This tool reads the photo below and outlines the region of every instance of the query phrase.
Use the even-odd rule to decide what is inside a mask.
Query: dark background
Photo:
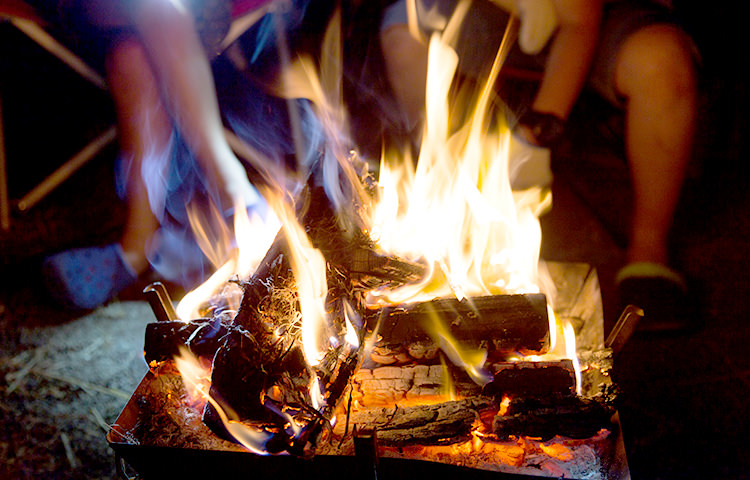
[[[674,3],[701,52],[701,111],[695,158],[676,220],[673,249],[675,260],[696,287],[693,293],[702,326],[697,331],[659,336],[636,334],[616,360],[615,373],[623,392],[619,406],[631,471],[635,479],[709,478],[750,479],[750,418],[750,323],[747,318],[750,305],[750,205],[748,155],[746,24],[733,2],[682,2]],[[72,470],[55,435],[57,419],[43,420],[32,406],[83,403],[79,387],[31,376],[28,384],[7,395],[8,387],[27,355],[44,343],[33,334],[35,327],[66,329],[81,316],[60,310],[50,304],[39,287],[38,264],[45,254],[76,246],[114,241],[122,224],[123,207],[113,192],[112,164],[117,152],[113,145],[28,212],[14,212],[11,229],[0,233],[0,345],[2,352],[0,453],[12,478],[85,478],[89,469],[95,479],[110,476],[112,459],[102,436],[82,436],[73,447],[85,465]],[[598,268],[605,311],[605,328],[609,329],[617,317],[612,279],[622,260],[628,210],[628,180],[617,130],[617,114],[586,93],[572,118],[569,140],[555,155],[554,209],[543,219],[543,256],[551,260],[588,262]],[[107,93],[92,87],[9,25],[0,22],[0,87],[11,197],[17,199],[115,120]],[[120,301],[138,297],[138,287],[120,296]],[[116,412],[108,411],[106,422],[113,422]],[[54,445],[42,449],[40,438]]]

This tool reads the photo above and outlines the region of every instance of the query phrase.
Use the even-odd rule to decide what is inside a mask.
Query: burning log
[[[298,215],[313,246],[320,250],[326,261],[327,295],[325,309],[330,322],[325,333],[330,338],[338,339],[327,350],[318,364],[312,367],[306,364],[300,340],[302,318],[288,243],[283,232],[279,234],[259,267],[248,281],[240,282],[243,292],[241,304],[214,357],[210,395],[224,408],[234,412],[238,419],[262,424],[275,435],[269,450],[284,450],[303,455],[307,448],[314,445],[354,372],[361,362],[364,325],[365,294],[372,286],[392,282],[402,282],[420,278],[423,272],[422,266],[377,255],[363,231],[343,231],[331,204],[323,189],[309,186],[304,192],[303,207]],[[204,420],[217,434],[226,435],[215,406],[209,402],[204,413]],[[319,383],[323,406],[314,407],[319,402],[310,391],[314,382]],[[356,331],[355,346],[345,342],[350,323]],[[295,424],[292,431],[301,428],[303,432],[289,433],[290,424]]]
[[[510,354],[540,354],[548,351],[550,338],[546,296],[542,294],[520,294],[516,295],[498,295],[459,300],[452,298],[436,299],[432,301],[384,308],[370,315],[369,325],[376,322],[372,318],[379,318],[378,334],[387,341],[378,342],[375,353],[378,363],[394,363],[401,359],[420,359],[437,350],[424,326],[431,318],[439,318],[448,326],[451,336],[463,345],[481,345],[486,347],[491,358],[503,358]],[[398,357],[403,351],[402,346],[409,346],[409,355]],[[392,360],[388,360],[388,349]]]
[[[364,428],[376,430],[378,441],[383,444],[396,446],[414,443],[425,445],[447,444],[467,440],[474,425],[485,411],[497,411],[497,406],[490,397],[475,397],[429,405],[418,405],[403,407],[397,405],[355,412],[351,413],[350,422],[356,425],[358,429]]]
[[[432,341],[413,343],[403,349],[407,353],[421,351],[421,360],[407,364],[393,365],[363,364],[351,381],[351,401],[339,405],[332,434],[316,448],[316,455],[353,455],[358,437],[350,432],[370,432],[380,443],[379,455],[452,463],[493,470],[512,464],[513,473],[538,471],[541,460],[545,465],[551,461],[547,450],[562,442],[573,459],[556,462],[566,471],[590,472],[598,469],[596,461],[608,466],[617,422],[610,417],[614,409],[609,373],[612,367],[612,352],[608,349],[579,353],[584,379],[582,397],[575,394],[571,362],[567,360],[532,362],[489,359],[487,368],[495,379],[483,389],[469,381],[463,382],[458,376],[460,369],[438,364],[438,356]],[[163,394],[153,396],[155,404],[143,405],[133,423],[154,430],[146,437],[134,426],[132,432],[144,446],[157,444],[172,447],[176,442],[170,434],[176,427],[169,422],[173,415],[161,405],[165,397],[174,401],[179,396]],[[187,417],[195,420],[181,433],[190,448],[235,449],[239,447],[219,439],[198,419],[203,407],[202,403]],[[170,362],[165,363],[151,381],[166,381],[174,376],[164,373]],[[439,425],[451,425],[463,434],[452,433],[441,438]],[[445,384],[452,383],[454,393],[463,400],[448,400]],[[199,319],[182,325],[190,332],[207,320]],[[158,322],[149,326],[167,331],[168,322]],[[287,444],[269,445],[269,450],[286,448]],[[467,434],[470,418],[479,420]],[[165,386],[170,393],[179,390],[173,386]],[[575,288],[575,282],[567,282],[565,288]],[[383,342],[394,345],[389,338],[382,338]],[[552,386],[540,387],[543,382],[551,382]],[[448,373],[453,377],[452,382],[446,381]],[[130,403],[142,405],[141,399]],[[452,408],[460,404],[466,409]],[[232,327],[222,322],[222,328]]]
[[[564,397],[543,397],[510,399],[506,411],[495,416],[492,423],[492,431],[499,439],[506,439],[512,436],[526,436],[538,438],[544,441],[548,440],[557,435],[565,436],[576,439],[581,439],[593,437],[602,429],[611,427],[612,423],[611,418],[615,411],[613,407],[604,403],[574,396]]]

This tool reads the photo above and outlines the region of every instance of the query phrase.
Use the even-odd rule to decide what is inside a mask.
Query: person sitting
[[[525,154],[540,170],[536,176],[542,183],[552,180],[549,165],[550,148],[564,133],[564,125],[585,85],[592,86],[603,98],[624,111],[626,156],[630,167],[634,196],[626,265],[618,272],[617,281],[621,305],[633,304],[645,310],[644,327],[652,329],[675,329],[690,326],[684,310],[687,287],[684,278],[670,266],[669,234],[689,161],[692,155],[697,112],[697,53],[691,38],[672,18],[668,10],[657,3],[591,0],[476,0],[461,28],[467,33],[458,39],[459,69],[476,76],[492,62],[510,13],[520,19],[518,44],[508,61],[532,62],[542,67],[542,76],[532,102],[519,117],[514,129],[514,140],[526,144]],[[406,0],[399,0],[386,9],[380,39],[387,73],[394,95],[412,123],[420,120],[424,103],[427,44],[409,30]],[[446,19],[458,2],[449,0],[420,0],[416,8],[418,24],[425,35],[440,28],[445,22],[434,22],[436,12]]]
[[[106,78],[115,108],[120,145],[118,173],[121,192],[127,204],[127,217],[119,241],[110,245],[72,249],[49,256],[43,263],[43,277],[49,290],[58,301],[71,308],[92,309],[106,302],[132,283],[149,268],[149,255],[154,264],[161,260],[154,257],[153,236],[172,213],[165,208],[174,187],[169,182],[175,135],[185,142],[197,164],[197,168],[182,166],[181,176],[189,170],[221,212],[232,207],[238,199],[248,206],[257,205],[261,200],[250,182],[246,170],[225,139],[209,57],[215,52],[228,27],[232,8],[257,9],[269,2],[263,0],[186,2],[174,0],[61,0],[60,7],[76,26],[77,34],[106,42],[104,62]],[[162,247],[162,261],[167,261],[169,249]],[[162,241],[181,241],[174,235],[167,235]],[[191,257],[186,253],[181,260]],[[147,184],[146,179],[157,180]]]

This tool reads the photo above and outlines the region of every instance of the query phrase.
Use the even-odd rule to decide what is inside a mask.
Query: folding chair
[[[45,28],[46,23],[31,6],[21,0],[1,0],[0,5],[0,21],[7,21],[24,34],[93,85],[103,90],[107,90],[105,79],[94,69],[49,33]],[[117,136],[116,126],[112,125],[76,153],[37,185],[15,202],[15,206],[18,211],[24,211],[34,206],[115,140]],[[3,131],[2,100],[0,97],[0,230],[10,230],[11,203],[8,190],[7,159]],[[222,51],[228,47],[243,33],[271,10],[270,3],[258,8],[248,10],[233,18],[228,32],[221,45]],[[240,150],[239,154],[248,155],[247,148],[232,132],[225,130],[227,139],[234,150]]]
[[[103,90],[107,89],[105,80],[100,74],[45,30],[45,22],[34,10],[31,6],[20,0],[4,0],[0,5],[0,20],[8,22],[28,37],[93,85]],[[117,135],[115,126],[113,124],[67,160],[47,177],[16,201],[16,208],[21,212],[35,205],[115,140]],[[6,231],[10,229],[11,203],[8,190],[7,159],[5,147],[2,110],[2,99],[0,99],[0,228]]]

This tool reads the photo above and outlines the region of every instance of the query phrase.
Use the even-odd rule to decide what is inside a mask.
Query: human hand
[[[545,187],[551,186],[552,178],[552,172],[550,167],[551,159],[551,152],[549,148],[534,145],[523,139],[518,132],[514,131],[510,134],[509,145],[509,177],[512,190],[523,190],[534,186]]]
[[[219,206],[221,211],[230,211],[238,205],[242,204],[248,207],[261,203],[261,198],[254,186],[250,183],[247,172],[239,159],[233,155],[226,157],[212,165],[215,168],[207,168],[206,184]]]

